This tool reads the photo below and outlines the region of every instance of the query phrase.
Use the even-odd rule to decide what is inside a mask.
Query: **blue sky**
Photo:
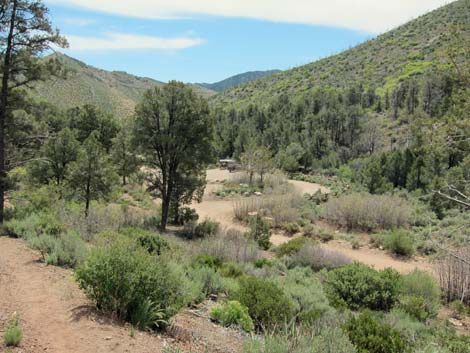
[[[53,22],[69,40],[71,47],[64,52],[93,66],[109,70],[119,70],[164,81],[173,79],[189,82],[214,82],[239,73],[256,70],[285,69],[304,64],[348,48],[434,8],[444,4],[445,0],[396,0],[392,1],[372,0],[268,0],[132,0],[46,0]],[[363,5],[369,7],[365,14]],[[339,13],[336,8],[344,8]]]

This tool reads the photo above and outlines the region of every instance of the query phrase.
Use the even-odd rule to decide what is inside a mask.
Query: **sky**
[[[45,0],[53,23],[69,41],[69,48],[61,51],[88,64],[107,70],[118,70],[163,81],[176,80],[187,82],[215,82],[233,75],[249,71],[276,69],[283,70],[311,62],[347,49],[449,2],[449,0],[131,0]]]

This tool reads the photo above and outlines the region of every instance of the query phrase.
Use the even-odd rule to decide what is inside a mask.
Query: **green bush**
[[[220,274],[213,269],[208,267],[201,267],[197,268],[189,269],[188,276],[192,284],[192,290],[193,296],[195,302],[201,302],[209,296],[213,294],[217,294],[224,291],[224,283],[222,278]]]
[[[330,306],[327,298],[323,291],[323,287],[319,280],[314,276],[312,271],[308,268],[297,268],[288,271],[284,276],[275,277],[280,288],[283,288],[286,295],[293,304],[293,313],[299,322],[306,323],[310,323],[327,314],[333,312],[333,310]]]
[[[358,348],[360,353],[403,353],[407,351],[407,344],[400,336],[399,332],[387,324],[383,324],[377,321],[369,311],[365,311],[357,317],[352,316],[344,326],[344,328],[347,332],[352,343]]]
[[[318,238],[323,242],[328,242],[334,239],[334,235],[330,232],[326,230],[322,229],[322,231],[321,229],[318,235]]]
[[[100,310],[114,315],[123,320],[132,321],[137,311],[142,311],[143,302],[151,303],[154,312],[163,311],[159,316],[159,322],[151,325],[152,328],[164,326],[164,322],[184,304],[183,285],[183,279],[181,273],[175,270],[167,258],[153,256],[145,249],[137,245],[134,241],[120,237],[110,244],[92,249],[87,259],[76,271],[76,277],[79,285]]]
[[[65,230],[64,226],[56,216],[49,212],[39,212],[30,214],[24,218],[8,220],[4,225],[7,232],[11,235],[23,238],[27,240],[32,238],[41,236],[42,235],[57,236]]]
[[[53,265],[69,267],[75,267],[85,259],[87,251],[86,244],[77,232],[68,231],[70,232],[63,233],[57,236],[53,236],[45,234],[35,237],[29,238],[28,243],[30,247],[40,252],[44,261],[48,264]]]
[[[300,231],[300,227],[298,223],[294,222],[288,222],[282,224],[282,227],[288,235],[294,235]]]
[[[220,223],[209,220],[205,220],[202,222],[197,224],[194,231],[194,238],[202,238],[216,234],[220,228]]]
[[[6,346],[13,346],[17,347],[20,343],[23,337],[22,331],[19,323],[19,319],[17,318],[13,318],[15,319],[10,320],[8,324],[4,333],[4,341]]]
[[[270,239],[271,235],[270,226],[268,222],[258,215],[251,218],[250,221],[250,226],[249,237],[255,240],[261,248],[265,250],[269,249],[270,245]]]
[[[288,241],[287,243],[281,244],[281,245],[277,247],[275,251],[277,256],[280,257],[291,255],[298,253],[303,246],[308,243],[316,244],[315,243],[315,242],[308,238],[304,237],[298,237]]]
[[[438,313],[440,306],[441,291],[433,276],[425,272],[417,269],[403,277],[403,286],[402,291],[403,295],[400,299],[400,307],[412,316],[421,321],[423,321],[430,317],[430,318],[434,318]]]
[[[215,235],[220,228],[220,223],[209,220],[204,220],[203,222],[196,224],[192,222],[186,224],[182,232],[181,231],[182,236],[188,239],[200,239]]]
[[[211,319],[220,323],[224,326],[237,326],[241,327],[245,331],[250,332],[254,330],[254,325],[252,320],[248,313],[248,308],[237,301],[229,301],[221,305],[216,306],[210,310],[210,315]]]
[[[69,231],[69,232],[60,235],[56,240],[55,245],[51,253],[50,252],[45,261],[49,264],[68,267],[75,267],[84,261],[86,257],[87,253],[87,249],[86,245],[84,241],[78,233]]]
[[[404,230],[397,230],[390,232],[384,239],[384,248],[397,255],[405,257],[410,257],[414,255],[415,251],[415,246],[414,241],[411,234]]]
[[[238,278],[244,275],[245,273],[244,271],[238,264],[234,263],[226,263],[221,266],[220,271],[221,275],[225,277],[234,278]]]
[[[151,254],[161,255],[163,251],[170,249],[170,244],[164,239],[161,236],[153,234],[153,233],[140,228],[125,228],[120,231],[120,233],[130,237],[134,240]]]
[[[218,269],[222,266],[223,262],[218,258],[209,255],[203,254],[201,254],[196,257],[193,262],[193,266],[196,267],[208,267],[214,269]]]
[[[377,271],[363,264],[355,263],[332,270],[326,274],[325,282],[326,286],[326,291],[331,303],[339,307],[347,307],[353,310],[357,310],[363,308],[368,308],[374,310],[390,310],[398,300],[400,293],[402,279],[399,273],[391,269],[386,269],[382,271]]]
[[[470,314],[470,308],[465,305],[462,301],[458,300],[455,300],[450,303],[449,304],[449,308],[450,308],[452,312],[452,316],[458,319],[460,319],[465,316],[465,315]]]
[[[272,266],[272,262],[269,260],[265,258],[264,258],[253,261],[253,264],[255,268],[260,269],[264,267],[270,267]]]
[[[255,277],[247,277],[241,279],[239,292],[237,294],[237,298],[241,304],[245,305],[248,309],[250,316],[254,321],[255,325],[258,329],[267,330],[278,328],[283,325],[291,319],[293,306],[291,302],[281,289],[275,283],[265,280],[259,279]]]

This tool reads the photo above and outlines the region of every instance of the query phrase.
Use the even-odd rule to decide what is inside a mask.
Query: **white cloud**
[[[67,24],[72,25],[84,27],[95,23],[96,21],[92,19],[75,17],[62,17],[64,18],[59,18],[59,20]]]
[[[200,38],[180,37],[172,38],[163,38],[159,37],[135,35],[116,33],[106,33],[100,37],[87,37],[71,35],[66,35],[70,46],[69,50],[74,51],[80,51],[91,50],[95,51],[100,50],[111,50],[134,49],[149,49],[172,50],[184,49],[204,43],[204,40]]]
[[[126,16],[153,19],[165,19],[191,17],[197,15],[205,15],[249,18],[280,22],[326,25],[378,33],[399,25],[426,12],[453,1],[454,0],[134,0],[130,2],[126,0],[51,0],[47,2],[74,5],[94,10]]]

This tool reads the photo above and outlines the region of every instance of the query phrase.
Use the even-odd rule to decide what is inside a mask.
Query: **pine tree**
[[[61,67],[56,60],[40,60],[41,54],[50,49],[52,45],[67,46],[66,40],[60,36],[58,31],[53,29],[48,17],[48,10],[41,1],[31,0],[3,0],[0,5],[0,53],[2,78],[0,92],[0,222],[3,222],[4,210],[4,200],[6,189],[6,178],[11,160],[6,154],[5,148],[9,130],[15,130],[15,123],[11,114],[17,102],[22,99],[23,95],[17,95],[18,90],[36,81],[41,80],[59,72]]]
[[[182,174],[197,176],[203,174],[208,164],[212,161],[213,151],[212,140],[213,136],[212,125],[207,102],[195,94],[192,89],[179,82],[173,81],[162,88],[156,87],[146,92],[141,102],[136,109],[136,117],[134,129],[134,140],[137,148],[144,158],[143,162],[151,171],[149,175],[150,191],[157,191],[162,200],[162,206],[161,229],[165,229],[167,224],[171,201],[173,200],[177,181]],[[180,196],[189,199],[194,189],[179,189]]]
[[[113,167],[105,153],[105,151],[99,141],[99,133],[95,131],[83,142],[83,147],[79,152],[77,161],[72,163],[70,167],[70,175],[68,178],[68,185],[77,197],[85,202],[85,216],[88,217],[91,201],[94,200],[106,199],[110,194],[117,181],[117,176]]]
[[[116,167],[118,173],[122,179],[122,185],[126,185],[128,177],[137,171],[140,163],[139,159],[135,153],[132,144],[132,136],[131,132],[127,127],[123,127],[116,137],[112,140],[113,144],[112,146],[111,155],[112,160]]]

